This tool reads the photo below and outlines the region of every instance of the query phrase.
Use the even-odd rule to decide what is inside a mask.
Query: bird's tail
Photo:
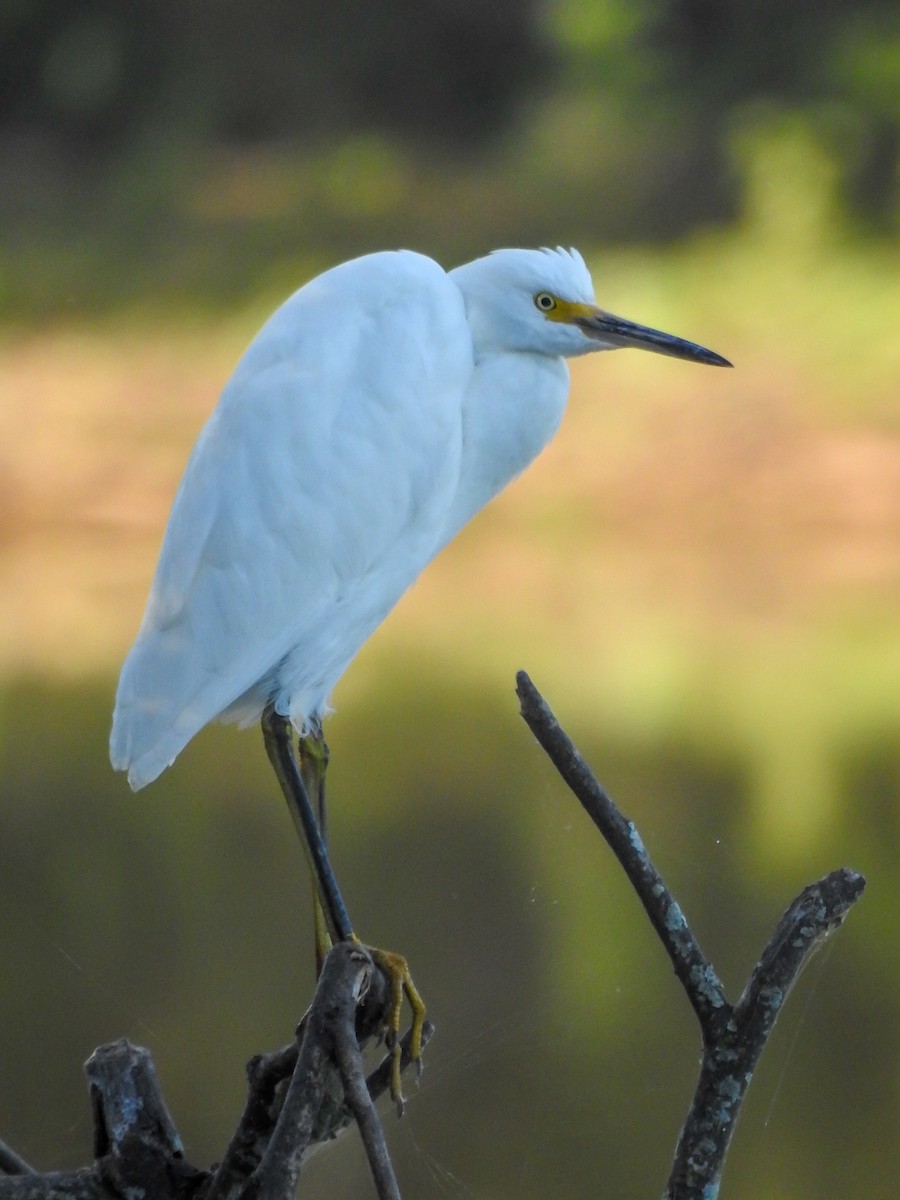
[[[168,767],[191,739],[223,706],[223,701],[209,695],[210,689],[189,678],[182,630],[176,626],[165,631],[154,630],[149,636],[139,636],[123,667],[117,691],[110,742],[110,760],[115,770],[127,771],[130,785],[135,792],[153,781]]]

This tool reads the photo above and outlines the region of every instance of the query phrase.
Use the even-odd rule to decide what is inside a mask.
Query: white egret
[[[731,364],[700,346],[613,316],[596,306],[589,272],[577,251],[506,249],[446,272],[432,259],[407,251],[377,253],[336,266],[300,288],[268,320],[243,356],[193,451],[171,512],[143,623],[121,672],[111,735],[111,761],[137,790],[155,779],[203,726],[215,719],[243,724],[262,718],[267,750],[303,839],[332,939],[353,937],[320,834],[326,754],[320,731],[330,692],[360,648],[438,551],[546,446],[560,424],[568,394],[567,357],[628,346],[713,365]],[[291,727],[300,734],[300,770],[294,757]]]

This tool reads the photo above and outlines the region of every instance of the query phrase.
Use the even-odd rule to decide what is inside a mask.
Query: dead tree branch
[[[517,690],[522,716],[570,789],[603,835],[625,871],[665,949],[700,1023],[703,1050],[701,1069],[694,1097],[678,1142],[664,1200],[714,1200],[740,1106],[758,1060],[791,987],[808,955],[839,926],[865,889],[865,877],[847,868],[837,870],[805,888],[784,914],[737,1003],[731,1004],[713,967],[701,949],[680,908],[650,858],[635,827],[609,798],[525,672],[517,673]]]
[[[0,1139],[0,1173],[18,1175],[35,1173],[34,1168]]]
[[[355,1119],[368,1155],[379,1200],[400,1200],[374,1101],[389,1088],[391,1055],[366,1079],[360,1047],[383,1027],[390,1000],[390,985],[363,946],[339,942],[327,956],[311,1008],[298,1026],[296,1041],[273,1054],[255,1057],[248,1065],[248,1096],[245,1110],[221,1164],[205,1171],[188,1163],[175,1126],[162,1098],[149,1053],[124,1039],[99,1047],[85,1065],[94,1117],[94,1165],[74,1172],[39,1174],[10,1149],[0,1145],[0,1200],[293,1200],[302,1160],[310,1146],[335,1137]],[[409,1067],[408,1034],[401,1046],[401,1069]],[[423,1045],[430,1039],[434,1027],[425,1023]]]

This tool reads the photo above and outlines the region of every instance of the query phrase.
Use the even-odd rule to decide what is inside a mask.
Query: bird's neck
[[[441,544],[445,544],[489,501],[532,462],[556,433],[564,413],[569,387],[568,369],[564,359],[529,353],[500,351],[486,354],[476,364],[463,404],[462,421],[463,450],[459,486]]]

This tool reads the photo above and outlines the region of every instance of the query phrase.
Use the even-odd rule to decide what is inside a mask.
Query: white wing
[[[295,294],[273,315],[247,350],[193,451],[172,510],[142,627],[121,673],[111,740],[111,759],[137,789],[159,775],[197,731],[261,682],[296,690],[295,704],[321,704],[346,664],[435,552],[460,476],[462,400],[474,362],[461,293],[436,263],[410,251],[370,255],[328,271]]]

